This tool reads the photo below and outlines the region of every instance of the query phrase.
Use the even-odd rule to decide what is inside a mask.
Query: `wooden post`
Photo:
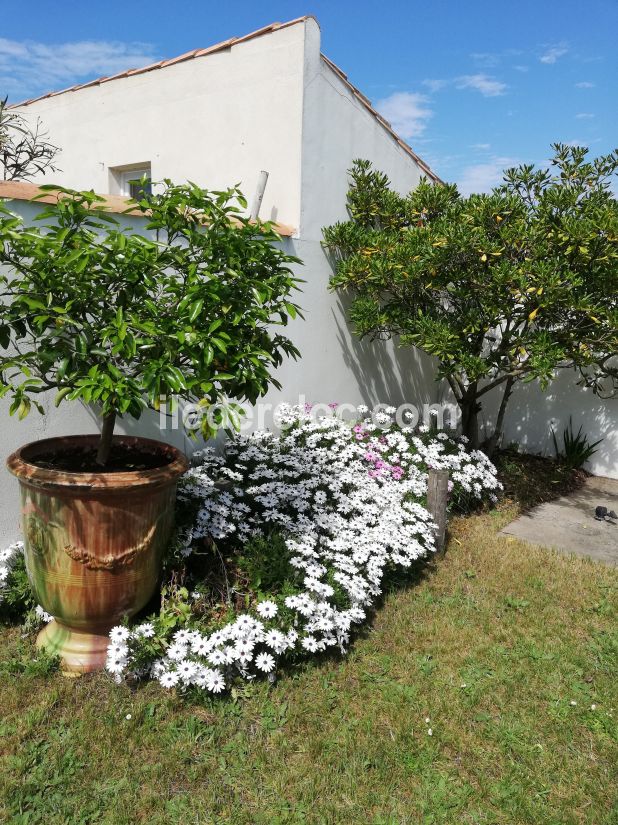
[[[443,470],[429,469],[428,473],[427,504],[427,508],[437,526],[436,535],[436,550],[440,553],[444,552],[446,531],[449,470]]]

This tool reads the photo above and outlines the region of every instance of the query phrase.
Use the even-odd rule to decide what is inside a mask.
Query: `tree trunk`
[[[470,405],[463,408],[462,413],[462,434],[467,437],[471,449],[477,449],[479,445],[478,426],[478,414],[474,406]]]
[[[493,433],[484,446],[485,451],[491,459],[499,445],[501,439],[506,409],[512,392],[515,381],[514,377],[509,377],[506,381],[503,395],[496,420],[496,425]]]
[[[103,417],[101,436],[99,443],[96,460],[99,465],[104,466],[108,463],[111,448],[116,416],[115,412],[111,412]]]
[[[462,434],[468,438],[470,448],[474,449],[478,449],[479,445],[478,422],[478,413],[481,409],[481,406],[477,399],[477,384],[475,383],[470,385],[460,402],[460,406],[462,413]]]

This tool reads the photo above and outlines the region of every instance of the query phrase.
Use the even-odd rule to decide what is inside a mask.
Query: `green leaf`
[[[199,299],[199,300],[190,305],[189,322],[193,323],[199,315],[204,305],[204,299]]]
[[[55,407],[58,407],[64,398],[72,392],[72,388],[66,387],[60,390],[56,395],[54,403]]]
[[[24,397],[21,401],[17,409],[18,419],[22,420],[29,414],[31,407],[31,403],[29,397]]]
[[[70,363],[70,359],[67,357],[63,358],[58,367],[56,373],[56,380],[62,380],[64,377]]]

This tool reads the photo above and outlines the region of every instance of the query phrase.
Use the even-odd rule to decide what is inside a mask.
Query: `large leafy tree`
[[[618,390],[618,371],[613,360],[618,350],[618,203],[609,184],[618,167],[618,152],[588,161],[586,148],[555,144],[551,170],[525,165],[505,171],[503,184],[488,194],[461,197],[454,185],[432,185],[424,179],[406,198],[391,189],[388,178],[365,161],[354,162],[348,199],[350,220],[324,229],[324,239],[336,262],[331,287],[351,295],[350,318],[358,334],[372,339],[396,336],[403,347],[413,345],[438,359],[438,378],[447,380],[461,410],[463,432],[478,445],[478,417],[486,393],[501,387],[502,398],[493,435],[486,445],[490,453],[499,441],[507,404],[516,382],[538,379],[545,387],[562,367],[579,369],[580,381],[600,394]]]
[[[281,330],[299,310],[291,297],[299,282],[289,267],[298,260],[284,252],[272,223],[252,223],[243,214],[247,203],[237,189],[211,193],[194,185],[175,186],[167,180],[162,191],[131,205],[146,218],[146,230],[125,225],[103,210],[100,195],[50,186],[40,188],[57,193],[57,201],[39,214],[40,227],[27,226],[0,201],[0,395],[12,397],[11,412],[25,417],[42,392],[54,390],[56,404],[75,399],[97,406],[103,421],[98,463],[107,463],[116,418],[124,416],[139,417],[146,408],[158,409],[162,399],[174,396],[209,407],[235,399],[253,402],[276,382],[271,372],[287,356],[297,357],[297,349]],[[204,435],[210,435],[218,419],[202,417]]]

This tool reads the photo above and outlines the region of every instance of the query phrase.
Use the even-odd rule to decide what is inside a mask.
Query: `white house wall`
[[[68,187],[114,193],[110,169],[150,161],[153,181],[169,178],[178,183],[188,179],[213,190],[240,184],[250,202],[255,191],[261,169],[270,173],[260,216],[298,227],[300,216],[300,180],[304,33],[302,22],[237,44],[228,49],[144,73],[118,79],[37,101],[19,110],[30,118],[40,117],[49,134],[49,139],[62,149],[57,161],[61,171],[52,176],[33,178],[33,182],[59,182]]]
[[[306,74],[303,113],[302,148],[302,195],[301,234],[304,239],[321,239],[321,227],[347,218],[346,199],[349,183],[347,172],[356,158],[370,159],[377,169],[386,173],[395,189],[405,194],[416,187],[422,174],[421,169],[377,119],[355,96],[348,85],[342,81],[320,55],[320,31],[314,20],[307,20],[306,25],[305,68]]]
[[[329,292],[328,285],[332,270],[319,241],[300,239],[287,240],[285,246],[305,263],[297,272],[305,281],[297,298],[306,318],[290,325],[288,333],[302,354],[299,361],[288,360],[275,372],[283,390],[271,390],[264,401],[275,403],[282,400],[294,403],[302,396],[310,403],[336,402],[357,405],[361,403],[371,406],[379,402],[397,405],[404,402],[424,404],[435,401],[436,387],[432,362],[416,350],[396,348],[391,341],[381,342],[361,341],[350,329],[346,316],[346,307],[340,296]]]
[[[361,341],[352,333],[346,320],[345,298],[327,291],[332,268],[321,245],[323,227],[347,219],[346,198],[349,186],[348,171],[356,157],[370,159],[376,168],[387,173],[396,188],[404,194],[416,187],[422,174],[420,168],[327,64],[320,54],[320,30],[315,20],[309,19],[305,25],[305,82],[303,108],[300,240],[294,242],[298,255],[306,262],[301,273],[309,282],[300,301],[307,310],[307,323],[295,326],[294,334],[304,359],[296,373],[286,366],[284,385],[313,392],[312,400],[374,403],[380,401],[397,404],[405,401],[421,405],[438,399],[432,360],[416,350],[397,348],[393,342]]]

